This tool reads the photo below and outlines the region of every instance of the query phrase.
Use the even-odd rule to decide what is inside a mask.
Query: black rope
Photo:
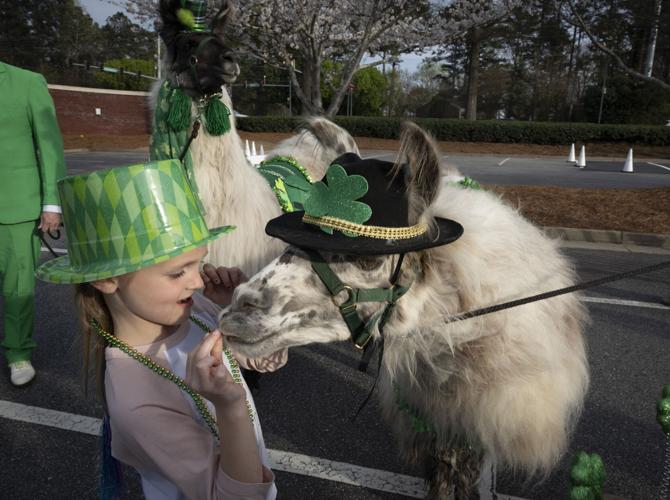
[[[40,232],[39,231],[39,236],[43,244],[45,245],[55,259],[56,258],[60,256],[57,254],[46,240],[44,236],[44,233]],[[47,231],[47,232],[52,239],[57,240],[59,239],[61,235],[60,230],[57,229],[55,232],[55,235],[50,232],[52,231],[48,230]]]
[[[193,125],[192,131],[190,136],[188,140],[179,157],[179,161],[183,162],[184,159],[192,142],[198,135],[200,127],[200,121],[196,119]]]
[[[446,319],[445,323],[451,323],[491,313],[537,301],[542,300],[588,288],[638,275],[655,271],[666,267],[670,267],[670,261],[666,261],[660,263],[624,272],[585,282],[579,283],[575,285],[547,292],[508,302],[475,310],[452,316]]]

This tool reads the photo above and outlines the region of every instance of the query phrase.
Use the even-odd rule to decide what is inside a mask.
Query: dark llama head
[[[159,32],[167,48],[168,78],[173,88],[181,88],[189,97],[196,98],[220,92],[222,85],[234,82],[240,71],[233,52],[227,44],[224,37],[226,23],[233,17],[234,10],[231,1],[222,0],[220,7],[211,22],[209,28],[203,23],[204,19],[198,16],[198,8],[203,8],[203,17],[207,2],[196,0],[161,0],[159,9],[162,25]]]

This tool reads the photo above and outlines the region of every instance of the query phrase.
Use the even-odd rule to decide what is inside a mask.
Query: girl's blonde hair
[[[101,292],[89,283],[82,283],[75,286],[74,300],[78,315],[83,336],[84,388],[87,392],[88,386],[89,374],[94,371],[97,391],[102,403],[106,407],[104,385],[105,357],[104,352],[106,345],[104,340],[92,325],[94,319],[106,331],[114,335],[112,316]]]

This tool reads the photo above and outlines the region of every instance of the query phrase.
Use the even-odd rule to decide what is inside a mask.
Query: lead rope
[[[511,301],[451,316],[445,319],[445,323],[447,324],[487,314],[541,300],[569,293],[634,276],[651,272],[668,267],[670,267],[670,261],[666,261],[660,263],[632,270],[581,283],[571,286],[531,296],[521,299]]]
[[[385,337],[384,336],[383,329],[390,315],[395,307],[396,301],[393,301],[384,308],[380,318],[378,328],[380,336],[377,368],[377,372],[372,386],[368,394],[350,421],[354,422],[360,413],[370,400],[378,382],[380,375],[383,358]],[[371,347],[369,345],[364,351],[359,364],[359,370],[366,373],[369,361],[376,344]],[[405,254],[400,254],[394,271],[390,281],[393,287],[397,282]]]

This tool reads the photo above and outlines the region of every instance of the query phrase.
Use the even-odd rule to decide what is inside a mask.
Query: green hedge
[[[465,142],[486,142],[540,144],[567,144],[575,142],[620,142],[660,146],[670,146],[670,127],[642,125],[601,125],[586,123],[560,123],[501,120],[488,120],[476,121],[449,119],[418,118],[412,120],[425,129],[429,131],[439,140]],[[369,137],[397,139],[403,118],[365,117],[336,117],[334,121],[356,137]],[[238,129],[251,132],[293,132],[301,122],[301,118],[271,117],[245,117],[237,119]]]

